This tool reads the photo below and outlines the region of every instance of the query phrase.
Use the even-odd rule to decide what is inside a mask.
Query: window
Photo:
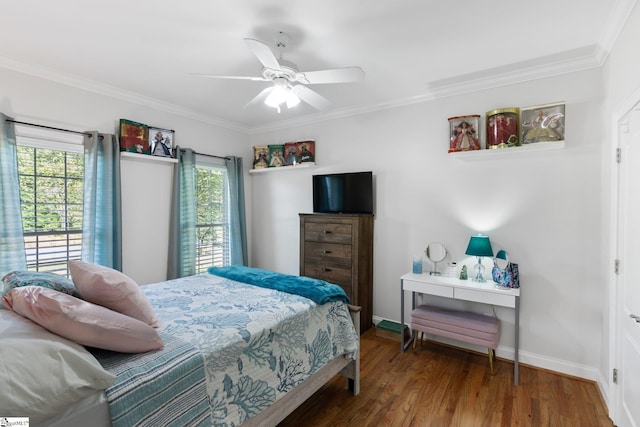
[[[224,266],[229,264],[230,257],[229,242],[229,219],[227,202],[228,198],[227,193],[227,174],[225,166],[216,163],[213,159],[202,159],[200,155],[196,157],[196,183],[195,187],[196,199],[196,273],[202,273],[212,266]]]
[[[82,148],[82,136],[61,134],[57,132],[16,126],[17,154],[23,228],[27,266],[30,271],[50,272],[69,276],[68,264],[69,260],[81,258],[84,162]]]

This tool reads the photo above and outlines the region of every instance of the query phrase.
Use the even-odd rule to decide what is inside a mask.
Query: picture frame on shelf
[[[555,103],[533,106],[522,108],[521,113],[521,140],[523,145],[548,142],[557,142],[564,141],[565,125],[565,103],[559,102]]]
[[[119,119],[119,128],[120,151],[124,151],[142,154],[150,154],[149,137],[149,129],[147,125],[126,119]]]
[[[281,167],[285,165],[284,150],[284,144],[274,144],[268,146],[269,152],[269,167]]]
[[[480,115],[468,115],[464,116],[457,116],[449,118],[450,137],[448,153],[456,152],[477,150],[481,149],[480,141],[478,132],[480,124]]]
[[[267,145],[253,147],[254,155],[253,165],[253,169],[263,169],[269,167],[269,149]]]
[[[300,163],[315,162],[315,141],[311,140],[307,140],[305,141],[299,141],[296,143],[299,148],[300,158]]]
[[[154,156],[167,157],[174,157],[175,137],[175,131],[161,128],[149,127],[148,135],[149,138],[150,154]]]
[[[300,157],[301,151],[299,145],[295,142],[288,142],[284,144],[285,160],[285,166],[292,166],[296,165],[300,163]]]
[[[520,145],[520,109],[516,107],[498,109],[486,112],[486,149],[498,149],[514,147]]]

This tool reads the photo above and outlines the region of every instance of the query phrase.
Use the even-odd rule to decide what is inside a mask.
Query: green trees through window
[[[27,268],[32,271],[44,271],[68,275],[68,260],[81,258],[82,231],[83,182],[84,166],[82,153],[46,149],[23,146],[17,146],[17,152],[23,226],[27,263]]]
[[[229,228],[225,193],[227,174],[224,168],[205,167],[198,165],[196,171],[196,273],[206,272],[207,267],[229,265]]]

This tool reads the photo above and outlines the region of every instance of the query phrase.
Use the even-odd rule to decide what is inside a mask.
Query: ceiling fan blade
[[[358,82],[364,80],[365,73],[361,68],[356,66],[357,67],[350,67],[335,69],[322,70],[296,73],[296,80],[305,84],[320,84],[335,83]]]
[[[277,59],[267,44],[258,40],[253,39],[249,38],[245,38],[244,40],[249,48],[254,54],[262,64],[266,68],[277,70],[281,70],[281,67]]]
[[[263,103],[266,98],[273,88],[272,86],[271,86],[264,89],[256,96],[243,107],[245,108],[252,107],[257,104],[262,103]]]
[[[296,95],[303,101],[315,108],[321,111],[324,111],[330,108],[332,104],[330,101],[321,95],[303,85],[296,85],[292,88],[292,92]]]
[[[191,73],[191,75],[193,75],[201,77],[221,79],[235,79],[239,80],[262,81],[270,81],[272,80],[268,80],[263,77],[241,76],[216,75],[209,74],[195,73]]]

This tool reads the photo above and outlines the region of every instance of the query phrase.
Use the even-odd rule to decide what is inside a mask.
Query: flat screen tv
[[[338,173],[334,174],[313,175],[313,211],[316,213],[373,214],[373,173],[369,172]]]

